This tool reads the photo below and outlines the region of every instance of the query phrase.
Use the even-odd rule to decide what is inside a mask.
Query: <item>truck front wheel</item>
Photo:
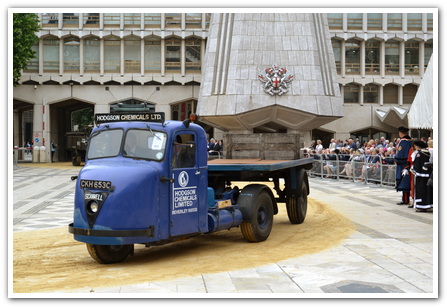
[[[102,264],[108,264],[120,262],[126,259],[128,255],[133,254],[134,246],[132,245],[96,245],[87,243],[87,249],[91,257],[98,262]]]
[[[242,234],[247,241],[252,242],[260,242],[266,240],[270,234],[272,228],[273,222],[273,205],[272,200],[269,194],[265,191],[261,191],[253,200],[251,213],[252,211],[251,222],[244,222],[240,225]]]

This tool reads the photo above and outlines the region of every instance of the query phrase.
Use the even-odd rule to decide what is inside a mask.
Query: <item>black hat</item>
[[[406,133],[410,130],[409,129],[403,126],[399,126],[401,127],[398,127],[398,131],[403,132],[401,133]]]
[[[419,140],[415,140],[417,141],[414,141],[414,145],[419,147],[422,148],[426,148],[427,146],[428,145],[424,142]]]

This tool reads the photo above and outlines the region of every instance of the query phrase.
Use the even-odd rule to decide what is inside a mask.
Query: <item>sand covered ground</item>
[[[275,215],[272,232],[266,241],[259,243],[247,243],[238,228],[207,235],[203,235],[183,241],[162,246],[147,248],[141,245],[135,245],[135,255],[129,257],[122,263],[107,265],[100,265],[89,256],[85,244],[75,241],[67,228],[48,229],[39,231],[14,233],[13,246],[13,293],[71,292],[77,289],[109,287],[120,285],[143,283],[232,270],[238,270],[275,262],[321,251],[335,246],[354,231],[354,224],[348,219],[319,201],[309,198],[307,216],[304,224],[294,225],[289,223],[284,203],[279,203],[279,214]]]

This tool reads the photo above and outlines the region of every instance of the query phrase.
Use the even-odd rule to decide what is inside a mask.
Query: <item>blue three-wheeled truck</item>
[[[250,242],[260,242],[267,239],[272,229],[273,217],[278,211],[277,202],[285,202],[290,223],[301,224],[306,216],[309,187],[306,170],[312,168],[312,158],[286,161],[269,161],[257,159],[242,160],[218,159],[208,161],[206,133],[200,126],[193,123],[195,115],[184,121],[165,121],[163,113],[142,113],[127,113],[95,114],[95,126],[89,138],[85,165],[77,176],[72,177],[76,185],[73,223],[68,226],[76,241],[86,242],[90,256],[100,263],[114,263],[122,261],[134,252],[134,244],[142,244],[148,247],[164,244],[203,234],[207,234],[240,226],[243,237]],[[277,197],[267,185],[253,182],[273,182]],[[240,181],[251,182],[240,189],[232,184]]]

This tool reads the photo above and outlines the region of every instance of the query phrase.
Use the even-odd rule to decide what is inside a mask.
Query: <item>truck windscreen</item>
[[[89,146],[87,156],[88,159],[93,159],[109,157],[113,157],[118,155],[120,151],[122,137],[123,133],[123,129],[115,129],[109,130],[100,131],[93,133],[89,141]]]
[[[167,135],[163,132],[141,129],[131,129],[127,131],[125,138],[123,152],[123,156],[126,157],[144,159],[159,161],[163,160],[165,153]]]

